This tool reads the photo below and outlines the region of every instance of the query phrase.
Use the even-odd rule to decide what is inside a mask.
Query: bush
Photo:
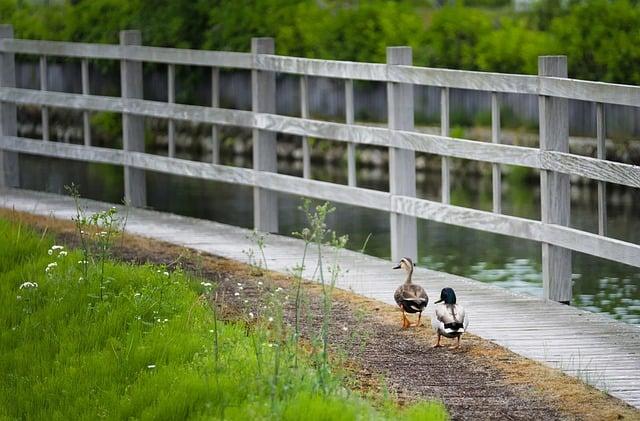
[[[457,6],[447,6],[434,14],[431,24],[426,33],[426,62],[428,66],[471,70],[478,69],[477,47],[481,39],[492,31],[491,19],[487,13],[479,10]]]
[[[631,3],[627,0],[588,0],[573,6],[567,16],[555,18],[552,24],[552,32],[557,37],[562,53],[568,56],[570,74],[575,77],[594,80],[624,83],[640,84],[640,14],[640,7]]]
[[[556,47],[553,37],[546,33],[527,28],[524,21],[505,18],[501,20],[501,27],[485,35],[479,42],[477,48],[477,65],[480,70],[507,73],[518,73],[537,74],[537,64],[538,56],[557,53],[559,49]]]

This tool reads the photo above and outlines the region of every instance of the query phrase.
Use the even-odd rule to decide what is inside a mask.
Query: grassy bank
[[[381,398],[373,404],[342,387],[339,377],[332,373],[320,376],[310,357],[291,341],[281,341],[282,330],[267,318],[250,324],[218,320],[205,297],[216,287],[178,271],[167,271],[164,267],[140,266],[90,259],[80,251],[57,247],[49,236],[37,234],[26,226],[0,219],[0,372],[0,417],[31,419],[143,418],[148,419],[216,418],[243,419],[400,419],[408,418],[443,419],[446,415],[440,406],[424,403],[399,410],[390,400]]]

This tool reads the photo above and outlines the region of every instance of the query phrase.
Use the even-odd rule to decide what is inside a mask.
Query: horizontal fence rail
[[[600,236],[579,230],[528,219],[451,205],[363,188],[357,188],[287,175],[257,171],[251,169],[225,166],[136,152],[128,152],[116,149],[49,142],[17,137],[3,137],[0,141],[0,148],[15,152],[60,158],[133,167],[163,173],[242,185],[249,187],[260,187],[288,194],[304,196],[388,212],[392,211],[403,215],[525,239],[546,242],[581,252],[640,267],[640,245]]]
[[[438,155],[492,163],[513,165],[550,170],[633,187],[640,187],[640,167],[633,165],[553,151],[541,151],[536,148],[491,143],[444,136],[361,125],[330,122],[264,113],[135,99],[50,92],[15,88],[0,88],[0,101],[24,105],[33,105],[81,110],[101,111],[139,115],[149,117],[170,119],[265,130],[300,136],[314,137],[373,146],[394,147]]]
[[[252,53],[208,51],[126,45],[139,43],[140,33],[132,30],[121,33],[125,40],[119,45],[77,43],[12,39],[12,31],[0,24],[0,118],[8,122],[0,135],[0,158],[11,173],[1,184],[15,185],[16,154],[21,153],[123,166],[129,173],[140,177],[127,182],[128,190],[138,196],[138,206],[144,206],[144,190],[137,190],[144,181],[144,170],[242,185],[254,189],[254,205],[260,215],[256,226],[277,231],[277,198],[273,192],[304,196],[388,212],[397,229],[408,233],[409,222],[418,218],[540,242],[543,247],[543,276],[545,280],[545,296],[563,302],[566,298],[547,293],[548,282],[568,282],[565,269],[571,265],[570,249],[640,268],[640,245],[606,237],[606,202],[604,182],[640,188],[640,166],[607,161],[602,150],[605,139],[603,103],[640,107],[640,87],[567,79],[565,57],[541,57],[539,75],[519,75],[417,67],[411,65],[411,49],[394,47],[387,50],[388,63],[364,63],[279,56],[273,54],[273,40],[266,38],[254,38]],[[145,153],[143,145],[123,150],[91,146],[88,116],[90,112],[110,112],[123,114],[123,125],[139,124],[145,116],[169,121],[169,158]],[[59,108],[83,111],[85,145],[75,145],[18,137],[14,129],[15,105],[35,105],[45,110]],[[15,88],[14,54],[37,55],[46,70],[46,57],[58,56],[82,59],[83,93],[77,94],[47,91],[45,76],[39,90]],[[484,91],[492,95],[492,142],[486,142],[450,137],[449,132],[448,88]],[[494,201],[493,213],[449,204],[449,157],[492,163]],[[499,93],[537,95],[541,117],[541,148],[514,146],[501,143]],[[503,164],[533,168],[541,171],[542,221],[501,214],[501,168]],[[389,148],[392,153],[390,174],[405,174],[411,181],[398,191],[398,180],[390,180],[394,187],[385,192],[356,187],[355,162],[356,144]],[[593,158],[568,153],[568,124],[567,103],[568,99],[596,102],[598,111],[598,158]],[[342,185],[310,179],[309,138],[319,138],[348,143],[349,184]],[[569,227],[568,174],[597,180],[599,184],[599,235]],[[307,76],[343,79],[345,84],[346,124],[309,118]],[[386,82],[389,95],[389,128],[354,123],[353,112],[353,80]],[[175,158],[175,120],[213,124],[213,164]],[[416,198],[410,187],[414,170],[413,151],[442,156],[446,175],[442,203]],[[212,106],[198,106],[175,103],[175,65],[206,66],[212,69]],[[219,165],[219,141],[217,131],[220,126],[233,126],[254,130],[254,169]],[[441,135],[413,132],[413,88],[416,84],[442,88]],[[252,111],[219,108],[218,72],[220,68],[250,70],[252,74]],[[122,82],[128,93],[122,97],[89,95],[88,58],[120,61]],[[300,136],[303,143],[305,168],[303,178],[275,173],[275,132]],[[275,114],[275,72],[301,76],[301,118]],[[169,97],[167,103],[142,99],[140,75],[137,65],[142,62],[167,64]],[[413,246],[401,242],[392,245],[392,256],[402,249],[411,251]],[[135,130],[126,132],[128,141],[139,142],[140,135]]]
[[[321,77],[403,83],[495,92],[552,96],[570,99],[640,107],[640,87],[636,86],[541,76],[506,74],[397,65],[390,66],[385,64],[313,59],[262,54],[181,49],[143,46],[132,46],[10,39],[2,39],[0,43],[0,52],[5,52],[44,56],[116,60],[125,60],[182,65],[225,67],[229,68],[278,72]]]

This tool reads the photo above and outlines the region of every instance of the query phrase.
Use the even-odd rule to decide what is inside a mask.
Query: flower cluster
[[[56,254],[58,258],[67,256],[68,252],[64,250],[64,246],[58,245],[53,245],[48,251],[48,255],[52,256]]]
[[[20,289],[27,289],[38,288],[38,283],[34,282],[27,282],[29,281],[22,283],[19,288]]]
[[[49,274],[54,268],[58,266],[57,262],[50,262],[45,269],[45,273]]]

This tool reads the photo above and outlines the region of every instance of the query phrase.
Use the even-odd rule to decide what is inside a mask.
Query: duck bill
[[[398,265],[392,268],[393,269],[400,269],[401,267],[402,266]]]

